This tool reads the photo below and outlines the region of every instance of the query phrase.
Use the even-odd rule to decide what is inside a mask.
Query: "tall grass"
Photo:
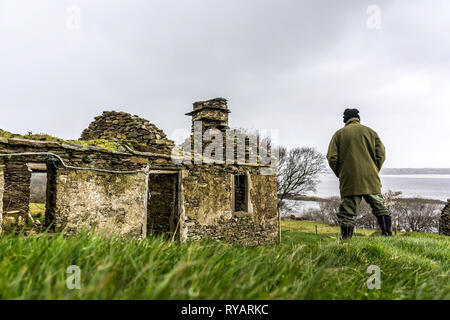
[[[381,238],[362,231],[353,240],[342,243],[336,240],[337,229],[310,222],[284,222],[283,244],[279,246],[266,246],[255,248],[213,242],[189,243],[181,244],[154,237],[141,240],[83,235],[67,238],[60,235],[21,236],[3,235],[0,239],[0,298],[5,299],[450,299],[449,267],[450,255],[450,241],[448,237],[422,234],[403,234],[394,238]],[[381,290],[369,290],[365,283],[369,276],[366,272],[368,265],[378,265],[381,269]],[[81,289],[69,290],[66,285],[67,269],[72,264],[81,268]],[[319,226],[317,235],[314,226]]]

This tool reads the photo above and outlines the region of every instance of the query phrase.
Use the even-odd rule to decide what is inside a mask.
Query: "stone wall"
[[[147,203],[147,181],[145,173],[127,174],[115,174],[81,170],[58,169],[56,173],[56,183],[54,221],[54,228],[56,232],[64,232],[68,234],[75,234],[87,230],[103,231],[108,234],[114,234],[122,236],[131,236],[138,237],[142,235],[146,217]]]
[[[265,221],[272,219],[276,219],[277,213],[277,180],[276,176],[266,175],[261,175],[253,174],[251,177],[251,181],[250,194],[251,202],[256,219],[258,223],[265,223]]]
[[[446,200],[448,201],[443,210],[440,218],[439,225],[439,233],[445,235],[450,236],[450,199]]]
[[[232,195],[232,185],[231,174],[223,167],[202,166],[198,165],[190,169],[183,177],[182,181],[184,193],[184,206],[185,216],[189,219],[197,220],[201,225],[207,225],[212,223],[220,217],[230,217],[233,210]]]
[[[150,169],[175,171],[180,168],[173,164],[170,156],[133,151],[121,152],[89,146],[85,146],[69,143],[0,138],[0,153],[8,154],[13,153],[53,153],[62,158],[66,165],[84,168],[100,169],[118,171],[128,171],[141,170],[141,173],[133,174],[106,173],[90,170],[66,169],[56,157],[45,154],[40,155],[0,157],[0,165],[13,163],[25,169],[27,163],[47,163],[47,180],[46,203],[45,226],[56,232],[66,228],[67,233],[76,233],[83,229],[97,227],[104,230],[125,235],[141,235],[144,224],[143,217],[148,206],[141,203],[147,199],[146,183],[141,182],[147,178],[143,171]],[[16,188],[19,197],[29,197],[30,180],[21,175],[15,174],[7,177],[7,182],[16,182],[27,186],[28,190],[20,190]],[[135,217],[136,212],[140,212],[139,218]]]
[[[257,245],[265,243],[274,243],[276,239],[276,196],[277,188],[275,176],[260,176],[260,168],[243,166],[193,166],[184,172],[182,181],[184,201],[184,213],[182,220],[181,240],[189,240],[212,239],[251,245]],[[246,189],[247,211],[234,211],[235,191],[234,185],[235,177],[243,174],[248,180]]]
[[[72,143],[68,143],[41,141],[35,141],[23,139],[8,139],[0,137],[0,153],[39,153],[48,152],[56,154],[68,165],[80,167],[93,168],[98,168],[123,171],[124,170],[136,170],[152,164],[160,166],[173,166],[170,156],[165,156],[136,152],[120,152],[102,148],[88,146],[84,146]],[[35,155],[31,156],[14,156],[13,160],[17,163],[27,163],[31,162],[40,163],[46,163],[49,157],[48,155]],[[1,157],[0,163],[9,159]]]
[[[4,182],[3,208],[5,212],[14,211],[19,211],[25,213],[29,211],[30,195],[31,173],[26,164],[14,163],[7,162],[4,169]]]
[[[3,227],[3,202],[4,184],[4,166],[0,165],[0,234],[2,233]]]
[[[196,241],[204,239],[212,239],[222,241],[229,243],[237,243],[243,245],[256,246],[266,244],[274,244],[276,241],[277,224],[276,220],[269,220],[264,224],[257,223],[253,214],[242,212],[237,212],[230,215],[230,217],[221,217],[216,220],[214,224],[202,225],[196,220],[187,218],[184,223],[184,229],[188,231],[186,240],[192,240]]]
[[[141,118],[135,115],[123,112],[109,111],[105,111],[102,115],[95,117],[95,120],[90,124],[88,128],[84,130],[81,136],[81,140],[91,140],[102,139],[107,140],[130,141],[130,143],[136,142],[139,143],[133,146],[143,149],[138,151],[144,151],[167,154],[171,153],[174,143],[166,137],[165,133],[147,120]]]

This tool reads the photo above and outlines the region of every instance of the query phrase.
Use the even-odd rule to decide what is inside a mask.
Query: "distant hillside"
[[[450,174],[450,168],[385,168],[381,170],[381,174],[390,175],[411,174]]]
[[[441,174],[450,175],[450,168],[384,168],[380,171],[382,175],[398,175],[419,174]],[[326,173],[332,174],[333,173],[330,169],[326,169]]]

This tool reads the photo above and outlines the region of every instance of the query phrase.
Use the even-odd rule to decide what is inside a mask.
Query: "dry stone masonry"
[[[149,121],[128,113],[112,111],[105,111],[102,115],[95,117],[95,121],[90,124],[88,128],[84,130],[81,136],[81,140],[95,140],[97,139],[119,141],[127,141],[140,151],[145,151],[157,153],[170,154],[174,144],[171,140],[167,139],[166,134]]]
[[[450,236],[450,198],[449,200],[448,198],[447,203],[444,208],[441,215],[439,225],[440,231],[439,229],[440,234]]]
[[[88,145],[58,141],[38,141],[16,138],[0,138],[0,203],[0,227],[2,223],[1,213],[7,208],[15,208],[27,212],[30,196],[30,168],[47,168],[46,206],[44,227],[52,231],[76,234],[84,231],[101,232],[127,237],[144,237],[149,234],[166,235],[184,241],[195,241],[203,239],[213,239],[250,245],[274,243],[276,238],[277,185],[275,176],[261,174],[266,165],[238,162],[217,164],[173,161],[171,155],[174,145],[161,130],[147,120],[122,112],[108,111],[97,117],[81,135],[81,142],[88,142]],[[202,133],[209,129],[215,129],[224,134],[229,127],[228,120],[230,113],[226,99],[219,98],[194,103],[192,112],[186,114],[192,117],[192,127],[194,136],[194,124],[202,123]],[[116,150],[96,147],[89,144],[95,140],[116,141],[121,147]],[[202,152],[209,142],[202,141]],[[226,154],[226,143],[222,151]]]
[[[26,164],[22,164],[8,163],[5,167],[4,172],[4,177],[5,181],[4,190],[3,201],[4,207],[3,209],[5,212],[18,211],[27,213],[28,211],[30,200],[30,194],[31,172],[28,168]]]
[[[229,128],[228,123],[228,115],[230,112],[227,105],[227,100],[223,98],[218,98],[210,100],[195,102],[193,105],[193,111],[185,114],[192,117],[192,122],[198,121],[202,121],[203,125],[203,133],[207,130],[216,128],[223,131]]]
[[[274,243],[276,239],[276,227],[277,187],[275,177],[260,175],[259,168],[250,168],[234,166],[227,167],[215,165],[205,168],[201,166],[193,166],[188,175],[184,179],[185,220],[181,232],[185,239],[196,240],[207,238],[250,245],[258,245],[266,243]],[[246,180],[244,211],[236,208],[234,182],[235,176],[244,176]]]

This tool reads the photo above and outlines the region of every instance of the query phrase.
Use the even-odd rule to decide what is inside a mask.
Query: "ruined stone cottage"
[[[163,131],[148,121],[137,116],[122,112],[105,112],[96,118],[83,132],[79,141],[39,141],[20,138],[0,137],[0,227],[2,223],[1,213],[16,212],[26,213],[29,209],[31,175],[36,172],[47,172],[45,216],[45,227],[52,231],[74,234],[87,230],[94,230],[122,236],[145,237],[151,233],[168,235],[181,241],[207,239],[212,239],[249,244],[272,243],[276,238],[276,221],[277,189],[276,176],[264,171],[268,165],[237,156],[236,143],[219,142],[220,147],[207,154],[217,157],[221,153],[233,156],[225,161],[209,161],[205,155],[214,137],[223,137],[227,135],[229,111],[226,99],[219,98],[195,103],[192,111],[186,114],[192,118],[192,135],[188,143],[190,150],[181,157],[174,152],[174,142],[168,139]],[[114,147],[101,147],[94,145],[94,141],[111,142]],[[198,131],[193,128],[198,126],[207,139],[194,140]]]

